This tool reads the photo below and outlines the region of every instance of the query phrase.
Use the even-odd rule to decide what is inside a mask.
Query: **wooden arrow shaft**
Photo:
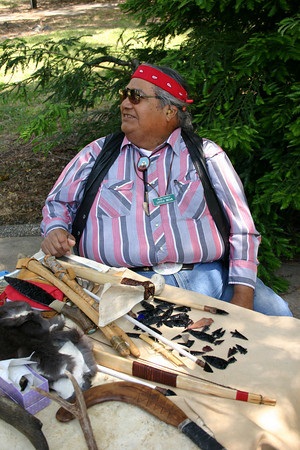
[[[200,379],[187,375],[181,375],[177,373],[165,370],[137,361],[121,358],[115,355],[102,351],[95,342],[94,349],[94,355],[97,363],[109,368],[150,381],[181,389],[218,397],[247,402],[272,406],[276,405],[276,400],[262,395],[238,390],[234,388],[225,386],[215,383]]]

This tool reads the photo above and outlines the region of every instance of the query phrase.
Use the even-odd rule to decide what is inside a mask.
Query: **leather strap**
[[[120,147],[124,137],[124,132],[119,132],[117,133],[113,133],[107,136],[102,149],[98,157],[95,162],[87,181],[84,192],[83,197],[72,226],[72,233],[76,240],[76,244],[74,248],[75,254],[78,254],[78,248],[81,237],[86,224],[89,213],[97,192],[105,176],[112,165],[117,158],[120,152]]]
[[[230,249],[229,240],[230,227],[229,222],[224,210],[221,206],[215,191],[213,187],[209,176],[203,151],[203,139],[194,133],[187,133],[182,129],[182,136],[188,148],[191,158],[203,185],[204,193],[207,204],[210,212],[222,237],[225,247],[225,251],[223,259],[227,264],[229,260],[229,253]]]

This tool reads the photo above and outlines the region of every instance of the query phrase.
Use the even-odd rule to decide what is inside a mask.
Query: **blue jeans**
[[[233,285],[228,285],[228,269],[219,261],[209,263],[195,264],[194,270],[183,270],[172,275],[164,275],[166,284],[197,292],[224,301],[229,302],[233,295]],[[262,313],[266,315],[279,316],[293,316],[286,301],[279,296],[259,279],[257,279],[254,295],[254,311]],[[151,279],[154,272],[150,271],[148,272],[136,272]]]

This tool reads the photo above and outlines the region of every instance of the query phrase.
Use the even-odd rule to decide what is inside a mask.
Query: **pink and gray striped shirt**
[[[221,237],[209,211],[203,193],[203,187],[178,128],[170,136],[166,142],[150,155],[150,164],[146,172],[146,180],[148,184],[144,184],[142,172],[137,171],[137,163],[143,154],[142,149],[137,148],[125,138],[121,146],[120,154],[105,177],[93,203],[80,244],[79,251],[81,255],[110,266],[121,267],[151,266],[164,262],[176,262],[187,263],[210,262],[222,258],[224,247]],[[204,139],[203,148],[212,183],[230,222],[230,250],[229,283],[242,284],[254,287],[257,269],[257,253],[260,239],[247,204],[242,184],[225,152],[214,142]],[[55,228],[63,228],[71,232],[73,220],[82,197],[87,178],[96,159],[102,148],[105,138],[101,138],[88,145],[77,154],[64,169],[48,196],[43,211],[43,221],[41,227],[43,235]],[[170,194],[171,202],[155,206],[153,200],[166,196]],[[148,192],[149,215],[146,214],[143,206],[145,187]]]

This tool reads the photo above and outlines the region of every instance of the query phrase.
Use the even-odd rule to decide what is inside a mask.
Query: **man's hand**
[[[49,232],[49,233],[44,239],[41,244],[41,249],[45,254],[49,254],[53,256],[58,257],[71,253],[71,249],[76,243],[75,238],[67,231],[63,229],[58,228]]]
[[[230,303],[243,307],[248,309],[253,310],[253,304],[254,290],[250,287],[243,285],[238,285],[238,284],[234,286],[234,293]]]

